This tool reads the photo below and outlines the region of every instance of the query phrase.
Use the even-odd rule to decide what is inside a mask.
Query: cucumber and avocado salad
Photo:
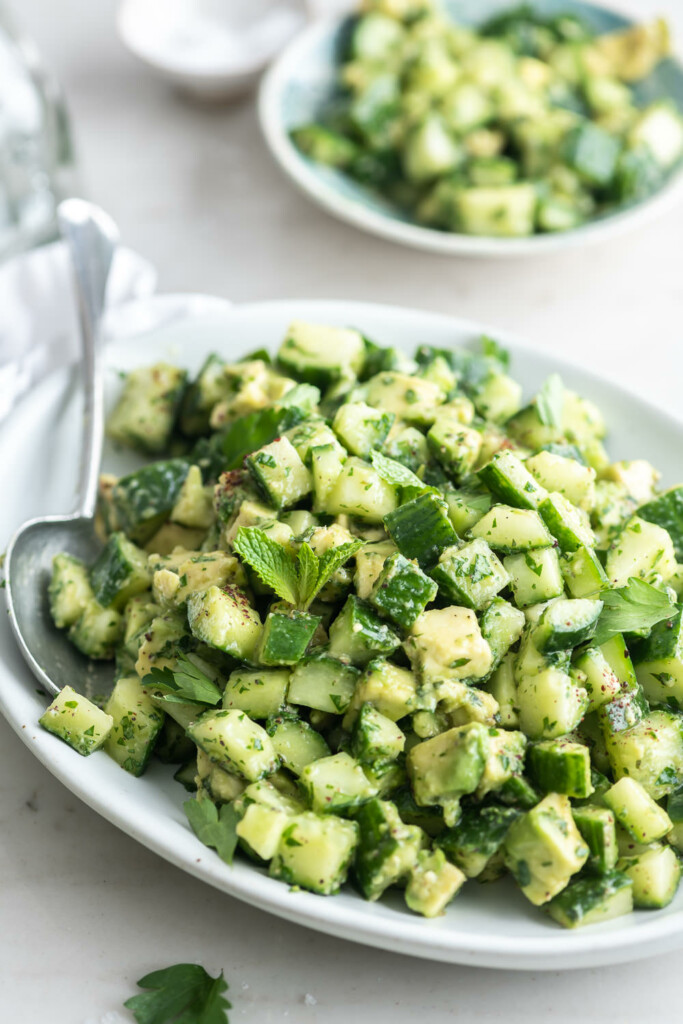
[[[299,125],[291,133],[292,142],[305,157],[379,194],[403,218],[442,231],[505,238],[571,230],[605,214],[642,201],[662,187],[683,156],[683,118],[672,100],[656,98],[647,77],[672,52],[668,26],[662,19],[597,36],[589,24],[573,13],[540,14],[530,5],[513,5],[475,26],[456,23],[439,0],[362,0],[337,53],[339,94],[316,122]],[[504,412],[510,389],[489,388],[489,414],[499,407]],[[341,368],[320,363],[312,373],[304,359],[298,364],[315,383]],[[459,473],[458,460],[451,460],[449,471]],[[285,366],[298,365],[288,357]]]
[[[238,853],[289,885],[330,896],[348,881],[369,901],[398,886],[410,912],[439,916],[468,881],[491,882],[509,873],[526,899],[569,929],[668,904],[679,885],[683,832],[683,608],[678,602],[683,544],[683,488],[658,489],[658,472],[644,460],[609,462],[601,411],[553,376],[525,400],[503,350],[492,339],[455,351],[420,345],[412,359],[348,326],[292,323],[273,361],[261,353],[233,364],[216,355],[188,382],[161,457],[119,480],[103,478],[98,526],[104,545],[93,565],[58,554],[46,595],[54,622],[87,657],[111,659],[113,690],[99,702],[65,689],[40,722],[83,756],[101,749],[131,775],[140,776],[153,758],[169,766],[190,797],[190,821],[228,809]],[[169,402],[159,402],[156,374],[140,372],[125,390],[115,420],[117,437],[140,450],[136,424],[154,436],[154,411],[164,418],[157,436],[168,433]],[[585,161],[587,143],[573,142]]]

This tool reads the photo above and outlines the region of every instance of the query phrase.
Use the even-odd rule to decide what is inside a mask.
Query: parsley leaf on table
[[[227,1010],[232,1007],[223,994],[229,989],[222,972],[215,978],[209,975],[202,966],[194,964],[177,964],[148,974],[136,983],[140,988],[148,990],[127,1000],[123,1005],[131,1011],[138,1024],[228,1024]]]
[[[674,615],[677,609],[666,593],[632,576],[626,586],[617,589],[601,591],[600,597],[604,605],[593,641],[597,645],[601,645],[619,633],[634,632],[652,627],[657,623]]]
[[[546,426],[558,428],[562,426],[562,418],[564,402],[564,387],[559,374],[552,374],[543,384],[536,397],[536,410],[541,423]]]
[[[219,810],[210,799],[191,799],[184,802],[183,807],[193,831],[204,845],[215,849],[221,859],[231,865],[237,842],[236,827],[240,819],[240,815],[231,804],[223,804]]]
[[[188,658],[180,654],[176,668],[172,669],[166,666],[162,669],[155,667],[142,679],[144,685],[158,687],[172,691],[170,694],[164,695],[164,699],[171,703],[194,703],[215,706],[221,700],[222,694],[220,688],[200,669]]]

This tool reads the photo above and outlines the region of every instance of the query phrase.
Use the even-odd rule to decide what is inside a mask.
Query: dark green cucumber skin
[[[224,360],[214,352],[206,358],[195,379],[186,389],[180,408],[179,422],[182,433],[187,436],[197,436],[208,432],[210,428],[210,410],[204,410],[199,407],[202,383],[202,378],[213,365],[226,366]]]
[[[369,598],[370,603],[380,612],[405,629],[409,629],[424,610],[427,604],[434,600],[438,589],[437,584],[400,553],[393,553],[387,560]]]
[[[600,606],[595,612],[593,618],[582,624],[565,625],[565,628],[553,631],[547,637],[536,644],[543,653],[553,653],[564,650],[573,649],[590,640],[595,632],[601,610]],[[543,618],[540,624],[542,631],[543,625]]]
[[[587,121],[572,129],[565,137],[562,148],[562,155],[566,163],[593,186],[607,187],[613,179],[621,144],[607,132],[591,122]]]
[[[354,875],[358,885],[366,899],[372,899],[376,894],[376,880],[381,873],[386,862],[399,848],[401,842],[393,834],[391,825],[386,816],[382,801],[376,797],[362,804],[354,813],[354,817],[359,827],[359,842],[355,857]]]
[[[667,812],[671,820],[675,824],[680,824],[683,820],[683,785],[669,795],[667,799]]]
[[[316,630],[321,621],[321,617],[299,611],[285,612],[275,611],[268,614],[264,628],[264,634],[259,659],[263,665],[294,665],[303,657]]]
[[[512,823],[520,816],[521,812],[515,808],[492,805],[484,808],[472,807],[463,810],[462,817],[456,826],[447,829],[437,837],[435,845],[441,848],[449,860],[457,865],[469,854],[479,853],[488,858],[494,855],[501,846]]]
[[[457,535],[449,518],[447,504],[435,494],[429,493],[420,496],[402,505],[384,517],[384,525],[401,553],[408,559],[416,560],[422,570],[430,569],[437,561],[441,552],[458,541]]]
[[[364,764],[379,767],[394,759],[386,751],[379,748],[374,736],[376,729],[375,724],[371,721],[374,710],[370,704],[363,704],[353,726],[351,738],[350,751],[355,758]]]
[[[679,606],[674,616],[670,619],[661,621],[653,626],[647,638],[632,645],[632,659],[634,664],[638,664],[670,658],[679,658],[683,651],[683,609]]]
[[[189,462],[178,458],[152,463],[120,479],[113,488],[112,497],[116,520],[122,531],[133,541],[144,544],[157,530],[170,513],[178,498],[189,469]]]
[[[182,726],[167,715],[154,747],[154,754],[162,763],[184,765],[191,760],[194,754],[196,762],[196,745],[190,740]]]
[[[563,553],[575,551],[584,546],[582,539],[574,534],[570,528],[562,521],[551,500],[547,498],[538,505],[538,511],[549,531],[556,540]]]
[[[631,886],[631,881],[626,875],[618,871],[612,871],[601,876],[585,876],[570,884],[548,904],[560,908],[569,921],[578,924],[585,915],[597,907],[600,903],[616,894],[622,888]]]
[[[604,874],[614,868],[617,854],[615,828],[613,815],[606,808],[586,807],[573,807],[572,812],[575,823],[590,852],[590,857],[586,867],[599,874]]]
[[[115,533],[110,536],[105,547],[96,560],[91,570],[90,580],[93,591],[98,602],[105,607],[113,603],[120,591],[124,589],[130,578],[131,572],[129,564],[120,546],[121,533]]]
[[[183,765],[175,772],[173,777],[175,781],[181,783],[188,792],[196,792],[197,788],[196,777],[197,772],[196,759],[190,761]]]
[[[350,595],[340,613],[330,627],[330,638],[333,643],[334,651],[346,656],[355,664],[364,665],[377,655],[390,655],[400,644],[400,640],[384,621],[379,617],[371,606],[363,602],[354,595]]]
[[[442,810],[438,807],[423,807],[417,804],[409,787],[405,786],[391,796],[398,810],[402,821],[406,824],[419,826],[430,836],[435,837],[444,831],[445,827]]]
[[[494,459],[478,471],[479,478],[501,503],[509,505],[513,507],[533,510],[537,510],[537,505],[533,500],[523,497],[518,488],[511,484],[498,467]]]
[[[497,794],[504,804],[510,806],[517,807],[523,810],[531,810],[541,800],[541,796],[525,776],[514,776],[503,784]]]
[[[641,506],[636,510],[638,516],[663,528],[668,532],[673,542],[678,562],[683,560],[683,484],[667,491]]]
[[[461,557],[459,552],[455,552],[454,558],[450,558],[446,564],[440,563],[431,570],[431,575],[437,584],[441,595],[451,603],[472,609],[482,607],[474,602],[467,588],[467,582],[474,578],[476,560],[482,556],[476,554],[474,558]],[[458,577],[464,581],[464,585],[459,584]],[[493,571],[488,576],[494,576]]]
[[[547,793],[553,792],[565,794],[571,797],[582,799],[588,796],[592,790],[590,767],[590,754],[587,746],[583,751],[562,749],[560,745],[550,748],[534,746],[529,747],[527,763],[530,776],[542,792]]]

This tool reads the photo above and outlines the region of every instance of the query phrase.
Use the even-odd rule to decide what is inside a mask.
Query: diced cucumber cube
[[[492,668],[496,668],[509,650],[520,638],[525,624],[524,612],[516,608],[512,604],[497,596],[480,616],[480,627],[482,635],[489,645],[493,658]]]
[[[584,799],[593,792],[591,777],[590,753],[587,746],[566,740],[558,739],[543,741],[532,745],[529,750],[528,764],[531,777],[543,793],[553,792],[565,794],[570,797]]]
[[[451,522],[459,536],[465,536],[470,529],[480,520],[490,507],[492,502],[491,494],[477,494],[463,490],[446,490],[443,496],[448,506],[448,512]]]
[[[463,161],[463,151],[438,115],[431,115],[420,124],[407,138],[403,151],[403,168],[408,180],[420,184],[441,176],[455,169]]]
[[[428,604],[436,597],[438,586],[414,563],[398,552],[394,552],[385,561],[368,597],[369,602],[381,614],[385,615],[401,628],[409,629]]]
[[[509,582],[508,574],[485,540],[478,538],[460,547],[451,547],[442,552],[438,563],[431,571],[432,577],[436,582],[443,597],[459,605],[476,610],[481,610],[489,605],[496,596]]]
[[[467,234],[503,237],[523,237],[533,234],[535,214],[538,200],[536,188],[532,183],[520,183],[495,187],[472,187],[458,189],[455,195],[455,206],[456,218],[459,230]]]
[[[573,673],[579,684],[585,688],[590,699],[588,709],[589,713],[608,703],[617,697],[621,690],[621,684],[610,664],[601,650],[595,647],[591,647],[581,653],[573,664]]]
[[[103,746],[113,726],[112,716],[103,711],[82,695],[67,685],[60,692],[39,719],[39,723],[43,728],[57,736],[80,754],[86,756]]]
[[[98,660],[108,660],[113,657],[115,646],[119,640],[123,629],[122,617],[114,608],[101,606],[93,597],[86,605],[80,617],[71,625],[68,635],[71,642],[87,657]]]
[[[589,852],[573,820],[568,796],[551,793],[532,809],[512,823],[504,843],[506,864],[517,880],[524,895],[535,905],[541,905],[548,902],[566,887],[572,875],[578,872],[588,858]]]
[[[603,567],[593,549],[589,547],[580,546],[572,551],[567,551],[562,554],[560,561],[561,572],[567,589],[573,598],[593,597],[610,584]]]
[[[437,416],[427,435],[427,442],[432,453],[448,475],[456,482],[470,474],[477,460],[482,444],[482,436],[480,432],[461,423],[458,418],[441,410]]]
[[[385,517],[394,511],[397,505],[397,498],[395,489],[379,476],[377,472],[372,466],[360,459],[352,456],[344,464],[326,496],[320,498],[320,504],[316,503],[316,509],[323,510],[331,515],[350,515],[371,523],[381,523]]]
[[[422,850],[418,855],[417,862],[411,871],[406,891],[406,904],[411,910],[428,918],[436,917],[442,914],[448,904],[457,894],[466,880],[466,876],[454,865],[447,861],[443,851],[437,849],[433,851]]]
[[[123,392],[107,421],[107,434],[112,440],[151,454],[158,454],[167,448],[173,428],[178,407],[184,391],[187,375],[185,371],[161,361],[153,365],[132,370],[126,376]]]
[[[593,508],[595,497],[595,470],[572,458],[548,451],[541,451],[525,461],[526,468],[547,491],[559,493],[567,500],[577,507],[589,511]]]
[[[544,548],[506,556],[502,563],[510,579],[510,584],[516,603],[520,608],[546,601],[564,595],[564,585],[558,555],[555,548]]]
[[[395,417],[393,413],[383,412],[370,406],[363,402],[345,402],[338,410],[333,421],[333,429],[346,449],[354,455],[367,458],[372,450],[380,448],[388,435]]]
[[[539,652],[552,653],[573,648],[591,639],[595,631],[603,606],[601,600],[556,598],[547,605],[533,631],[533,641]]]
[[[337,813],[351,810],[376,795],[377,789],[370,782],[358,761],[345,752],[322,758],[305,766],[300,774],[300,783],[313,811],[320,813]]]
[[[353,727],[351,742],[351,753],[363,764],[371,765],[397,759],[404,750],[406,736],[393,720],[382,714],[371,703],[365,703],[361,707]]]
[[[190,466],[186,460],[179,458],[155,462],[119,479],[111,490],[111,502],[117,526],[134,542],[143,544],[153,536],[170,513],[177,501]]]
[[[194,636],[210,646],[226,652],[241,660],[254,662],[256,658],[256,652],[263,628],[259,615],[251,606],[243,591],[233,586],[219,587],[211,586],[206,591],[190,595],[187,604],[188,623]]]
[[[593,924],[602,923],[631,912],[634,905],[631,879],[625,874],[619,871],[611,871],[599,877],[584,877],[570,884],[548,904],[547,909],[550,916],[565,928],[573,928]]]
[[[282,709],[285,703],[290,673],[286,670],[260,670],[250,671],[239,669],[230,674],[223,694],[222,707],[227,710],[236,709],[244,712],[252,719],[265,719],[278,714]]]
[[[652,627],[649,637],[640,644],[635,651],[634,658],[637,678],[647,700],[654,703],[668,704],[676,708],[683,708],[683,613],[679,607],[672,619],[663,620]]]
[[[623,857],[618,861],[617,868],[625,873],[632,883],[633,889],[633,903],[636,908],[657,909],[667,906],[673,899],[679,886],[681,875],[681,863],[671,846],[656,846],[631,857]]]
[[[148,555],[127,539],[123,533],[115,533],[110,536],[104,549],[93,565],[90,576],[91,585],[97,601],[104,606],[113,606],[120,611],[130,598],[148,589],[151,584],[151,574],[148,568]]]
[[[288,438],[281,437],[246,457],[246,464],[258,488],[269,503],[277,509],[288,508],[296,504],[312,491],[312,480],[311,475]]]
[[[562,147],[564,160],[589,186],[606,187],[613,180],[620,148],[620,141],[591,121],[584,120],[569,132]]]
[[[574,551],[581,547],[592,548],[595,544],[595,537],[591,528],[586,514],[574,506],[558,492],[552,492],[539,505],[539,512],[550,532],[556,539],[562,551]]]
[[[645,844],[653,842],[664,837],[672,827],[672,823],[666,811],[656,803],[640,783],[633,778],[624,776],[602,795],[604,802],[614,814],[617,821],[637,842]]]
[[[300,705],[331,714],[341,714],[346,711],[351,701],[360,674],[358,669],[325,654],[302,659],[295,667],[290,678],[287,699],[291,704]]]
[[[285,338],[278,352],[278,362],[284,371],[306,382],[325,388],[349,373],[356,375],[362,367],[366,355],[362,336],[358,331],[308,323],[295,320],[289,327]]]
[[[483,871],[491,857],[500,850],[511,825],[521,814],[515,809],[492,805],[479,808],[469,808],[465,810],[459,822],[439,835],[435,844],[443,850],[447,857],[462,870],[467,878],[477,877]]]
[[[644,716],[632,727],[616,733],[605,733],[608,754],[615,776],[619,779],[626,776],[638,782],[654,800],[658,800],[677,789],[683,782],[683,751],[682,720],[679,715],[660,710],[654,710]]]
[[[295,665],[302,659],[321,621],[320,617],[309,613],[295,610],[278,609],[269,611],[264,625],[257,653],[258,662],[265,665]]]
[[[304,721],[299,720],[289,714],[269,720],[267,727],[267,731],[275,751],[285,767],[298,777],[307,765],[329,755],[330,751],[327,743],[321,734]]]
[[[350,730],[362,706],[369,703],[390,720],[395,722],[420,707],[417,682],[414,673],[381,658],[372,660],[367,666],[356,687],[343,722],[343,727]]]
[[[164,723],[164,715],[155,705],[136,674],[120,677],[117,681],[104,709],[112,719],[112,727],[104,745],[106,752],[125,770],[136,776],[142,775],[146,768],[158,736]]]
[[[551,739],[567,734],[578,726],[585,714],[589,702],[587,693],[584,689],[576,685],[570,676],[560,668],[551,665],[533,674],[523,673],[517,680],[516,704],[519,712],[520,727],[526,735],[533,739]]]
[[[683,484],[665,491],[638,508],[638,516],[643,519],[662,527],[669,535],[674,545],[676,556],[679,560],[683,560]]]
[[[400,644],[399,638],[377,615],[371,607],[358,600],[354,595],[350,595],[339,614],[329,628],[329,652],[332,657],[343,659],[361,667],[367,664],[376,655],[392,653]]]
[[[531,509],[516,508],[506,505],[494,505],[470,530],[471,536],[485,540],[491,548],[506,554],[553,546],[553,539],[539,514]]]
[[[496,701],[498,705],[498,715],[501,725],[508,729],[516,728],[519,724],[519,715],[516,703],[517,697],[517,687],[514,672],[514,653],[508,653],[503,659],[491,676],[483,685]]]
[[[354,816],[359,827],[359,841],[355,864],[356,879],[365,898],[372,901],[379,899],[386,889],[404,879],[416,863],[423,841],[423,831],[417,826],[403,824],[394,804],[377,798],[363,804]]]
[[[625,585],[632,576],[653,583],[659,578],[666,582],[676,571],[676,559],[672,541],[666,530],[637,516],[633,516],[625,525],[610,546],[607,555],[605,568],[612,587],[618,588]]]
[[[358,828],[357,823],[343,820],[333,815],[320,816],[310,812],[306,812],[295,817],[282,833],[276,854],[270,864],[270,874],[287,882],[323,895],[335,894],[344,882],[358,842]]]
[[[457,543],[458,539],[450,519],[446,502],[436,494],[427,493],[403,504],[385,517],[384,524],[389,534],[401,553],[408,559],[417,561],[421,569],[427,570],[437,562],[442,551]]]
[[[631,130],[629,144],[634,148],[642,145],[647,147],[661,168],[668,170],[675,164],[683,151],[683,119],[674,104],[666,100],[659,100],[649,105],[641,114]]]
[[[213,760],[228,771],[237,774],[248,781],[255,782],[275,772],[278,767],[278,757],[266,730],[251,720],[245,712],[233,709],[206,712],[188,727],[188,733],[197,745]]]
[[[368,403],[372,406],[395,414],[397,419],[420,426],[427,426],[435,420],[439,406],[444,403],[445,396],[440,387],[432,381],[405,373],[395,372],[382,372],[371,378],[365,385]]]
[[[88,570],[81,560],[62,552],[54,557],[52,565],[52,574],[48,590],[51,615],[56,626],[61,629],[72,625],[79,619],[94,596],[90,583]]]
[[[614,815],[607,807],[587,805],[573,808],[572,812],[574,820],[591,854],[586,866],[599,874],[604,874],[614,869],[617,861],[618,855]]]
[[[547,493],[527,470],[521,460],[510,451],[500,451],[494,455],[492,460],[479,470],[479,476],[483,482],[501,502],[518,508],[535,510],[546,497]]]
[[[282,811],[256,803],[251,803],[246,808],[244,815],[236,826],[236,832],[239,838],[246,843],[249,849],[263,860],[270,860],[276,854],[283,832],[292,821],[292,816]]]

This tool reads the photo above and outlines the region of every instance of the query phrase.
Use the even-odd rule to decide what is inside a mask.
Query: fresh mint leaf
[[[400,491],[400,497],[402,502],[409,500],[433,489],[423,481],[413,472],[401,463],[384,455],[378,451],[372,451],[370,455],[372,465],[382,480]]]
[[[296,556],[258,527],[242,527],[238,530],[234,545],[234,549],[239,555],[252,569],[263,583],[270,587],[280,598],[295,606],[298,601],[298,580]]]
[[[222,805],[219,811],[215,804],[207,798],[198,800],[194,799],[186,801],[183,806],[189,822],[193,830],[202,843],[216,850],[220,858],[231,865],[237,842],[236,826],[241,818],[235,809],[229,804]]]
[[[344,565],[363,545],[362,540],[354,540],[340,545],[325,552],[319,559],[319,574],[314,596],[322,589],[336,571]]]
[[[177,665],[175,669],[166,666],[162,669],[155,667],[142,680],[144,685],[159,687],[173,692],[163,696],[169,703],[186,702],[215,706],[221,700],[222,694],[220,688],[200,669],[185,655],[181,654],[178,659]]]
[[[150,973],[137,982],[138,987],[148,990],[125,1001],[124,1006],[130,1010],[138,1024],[228,1024],[227,1010],[232,1007],[223,994],[229,989],[222,972],[214,979],[202,966],[194,964],[177,964]]]
[[[509,368],[510,360],[509,352],[505,349],[495,340],[485,335],[481,336],[481,344],[482,354],[487,357],[496,360],[500,365],[502,370],[506,370]]]
[[[564,387],[559,374],[552,374],[543,384],[536,397],[536,408],[539,419],[543,425],[558,428],[562,427],[562,420],[564,401]]]
[[[650,628],[660,621],[672,617],[676,611],[676,607],[665,593],[653,586],[632,576],[625,587],[600,592],[604,607],[599,619],[593,642],[599,646],[619,633],[634,632]]]
[[[318,584],[320,563],[318,558],[308,543],[303,541],[299,549],[297,557],[298,591],[298,601],[304,608],[308,606],[319,589]]]

